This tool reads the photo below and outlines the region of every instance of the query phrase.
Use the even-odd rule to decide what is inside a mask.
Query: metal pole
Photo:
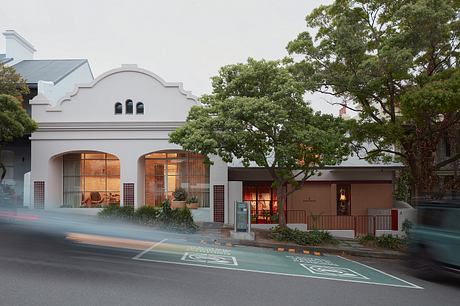
[[[252,232],[251,231],[251,207],[250,203],[247,203],[248,209],[247,208],[248,214],[248,233]]]

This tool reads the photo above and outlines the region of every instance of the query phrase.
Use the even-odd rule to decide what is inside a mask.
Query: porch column
[[[137,158],[134,153],[133,155],[128,154],[119,157],[120,163],[120,206],[132,206],[135,208],[139,208],[138,198],[136,195],[136,189],[138,185],[138,163]]]

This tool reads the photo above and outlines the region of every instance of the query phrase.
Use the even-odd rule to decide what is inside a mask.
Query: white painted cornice
[[[171,121],[159,122],[140,122],[132,121],[130,122],[61,122],[39,123],[36,132],[57,132],[72,131],[76,132],[81,131],[170,131],[174,130],[178,127],[182,126],[185,122],[175,122]]]

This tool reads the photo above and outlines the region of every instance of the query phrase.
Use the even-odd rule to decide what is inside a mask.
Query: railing
[[[307,222],[306,215],[306,211],[304,210],[288,210],[286,214],[286,222],[290,224],[306,224]]]
[[[261,210],[257,211],[251,211],[251,223],[254,224],[277,224],[278,222],[278,214],[276,213],[272,213],[271,214],[269,210]]]
[[[374,236],[377,230],[392,230],[392,220],[391,215],[374,215],[376,216],[368,215],[345,216],[325,215],[320,215],[318,216],[309,216],[307,222],[309,229],[326,230],[352,230],[355,232],[355,236],[365,235],[369,234]]]
[[[288,224],[307,224],[308,229],[325,230],[349,230],[354,231],[355,236],[369,235],[375,235],[377,230],[392,230],[392,215],[360,215],[348,216],[326,215],[307,215],[305,210],[288,210],[286,213],[286,220]],[[260,211],[251,211],[251,222],[254,224],[274,224],[278,223],[278,213],[270,214],[270,212],[266,210]]]

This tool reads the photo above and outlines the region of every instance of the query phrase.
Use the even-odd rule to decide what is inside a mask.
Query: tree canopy
[[[230,162],[234,159],[240,159],[246,167],[254,163],[259,167],[267,169],[277,190],[277,194],[280,225],[285,226],[285,199],[288,194],[300,188],[309,177],[318,172],[321,166],[338,164],[349,152],[345,123],[339,118],[314,112],[303,99],[304,84],[294,79],[288,69],[279,62],[249,59],[247,63],[224,66],[219,70],[219,75],[212,78],[213,93],[200,98],[202,105],[192,107],[187,118],[185,125],[170,134],[170,141],[180,145],[185,149],[206,155],[219,155],[225,162]],[[283,187],[288,183],[293,188],[286,191]]]
[[[439,143],[439,135],[445,133],[459,122],[458,105],[454,107],[455,81],[458,67],[460,22],[460,1],[448,0],[337,0],[332,4],[318,7],[306,19],[308,27],[317,30],[314,39],[307,30],[288,44],[287,48],[291,55],[291,71],[306,84],[308,90],[319,92],[341,98],[340,104],[359,113],[359,118],[351,131],[357,146],[361,149],[364,142],[373,144],[366,157],[373,161],[403,160],[409,167],[414,189],[423,186],[430,189],[433,173],[429,175],[422,173],[420,166],[422,160],[427,161],[428,157],[436,154],[436,147]],[[434,134],[426,124],[422,127],[421,122],[432,121],[437,128]],[[436,169],[435,159],[431,159],[432,166],[424,169]],[[441,93],[445,88],[451,95]]]
[[[0,64],[0,94],[5,94],[13,96],[21,102],[23,101],[23,97],[29,93],[29,89],[25,81],[16,71],[13,67],[5,66],[4,64]]]
[[[36,124],[29,116],[15,97],[3,94],[0,94],[0,168],[2,169],[2,173],[0,176],[0,184],[6,174],[6,170],[1,159],[1,155],[2,147],[7,143],[13,141],[13,139],[22,137],[24,135],[31,132],[36,129]]]

